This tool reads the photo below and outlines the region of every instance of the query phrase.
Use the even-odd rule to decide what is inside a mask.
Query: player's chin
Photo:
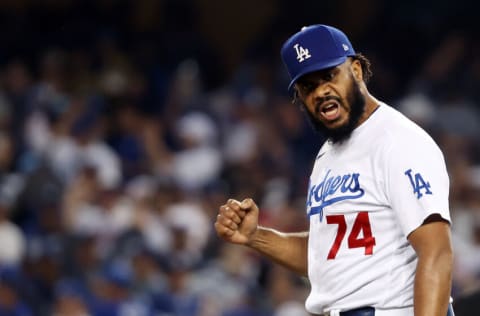
[[[333,120],[323,120],[322,122],[325,127],[330,130],[336,130],[341,129],[347,125],[348,123],[348,117],[346,116],[343,117],[341,116]]]

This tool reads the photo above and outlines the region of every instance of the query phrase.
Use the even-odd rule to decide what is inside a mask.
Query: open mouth
[[[340,113],[340,107],[338,103],[336,102],[329,101],[320,107],[320,112],[323,117],[328,120],[333,120],[337,119]]]

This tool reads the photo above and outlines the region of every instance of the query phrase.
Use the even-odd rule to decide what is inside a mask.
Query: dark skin
[[[409,242],[417,253],[418,259],[414,290],[414,315],[446,315],[449,303],[449,299],[451,291],[451,285],[453,261],[453,251],[451,238],[450,225],[437,214],[434,214],[427,218],[423,225],[412,232],[408,237]]]
[[[433,214],[425,220],[423,224],[406,237],[416,252],[418,259],[414,288],[414,316],[431,316],[446,315],[450,298],[453,258],[453,253],[451,240],[450,225],[437,214]],[[220,207],[214,226],[219,237],[228,242],[248,246],[278,263],[304,276],[308,274],[307,252],[308,248],[308,232],[290,233],[283,233],[272,229],[258,226],[259,208],[251,198],[240,201],[230,199]],[[358,83],[362,95],[365,100],[365,109],[356,126],[364,123],[377,108],[379,103],[368,91],[365,84],[361,65],[358,60],[350,58],[345,63],[333,68],[308,74],[299,79],[295,86],[298,96],[312,115],[329,129],[335,129],[345,124],[349,119],[351,107],[348,101],[349,89],[352,79]],[[334,104],[335,109],[327,114],[325,109]]]
[[[308,111],[321,123],[328,129],[335,129],[347,124],[348,120],[350,119],[351,105],[348,100],[349,88],[353,79],[359,85],[360,91],[365,100],[365,109],[356,126],[360,125],[377,109],[379,102],[373,96],[369,94],[363,81],[361,63],[356,60],[349,59],[339,66],[311,73],[304,76],[298,80],[295,86],[297,92],[300,99],[305,105]],[[338,108],[338,116],[334,119],[330,119],[323,114],[323,111],[330,103],[334,103]]]

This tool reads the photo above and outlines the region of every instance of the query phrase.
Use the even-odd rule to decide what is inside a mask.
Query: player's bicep
[[[408,235],[408,240],[420,258],[424,256],[429,256],[434,257],[439,256],[445,253],[452,253],[452,247],[450,227],[450,223],[442,218],[439,214],[432,214],[426,219],[424,223]]]

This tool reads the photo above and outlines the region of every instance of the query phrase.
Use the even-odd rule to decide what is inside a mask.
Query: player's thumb
[[[247,198],[243,200],[240,205],[241,208],[246,211],[251,210],[255,205],[254,201],[250,198]]]

